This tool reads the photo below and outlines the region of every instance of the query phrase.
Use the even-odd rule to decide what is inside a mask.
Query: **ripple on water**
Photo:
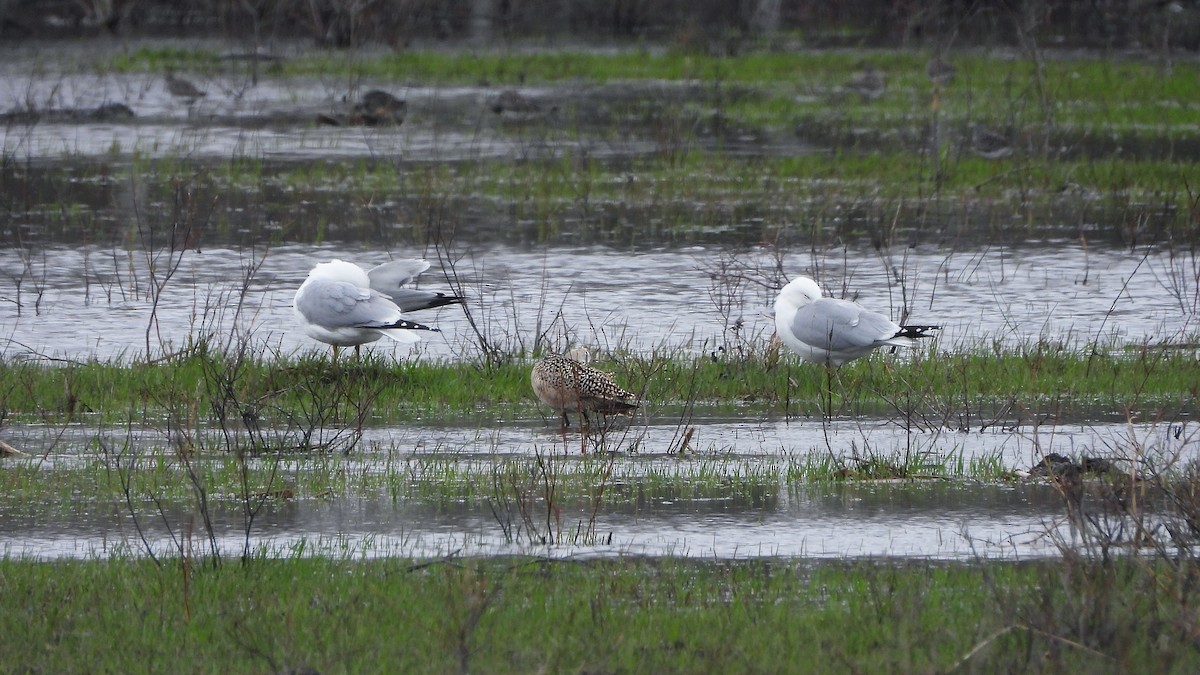
[[[784,555],[823,558],[869,557],[1018,558],[1057,555],[1059,542],[1072,540],[1061,497],[1051,486],[1037,483],[995,484],[962,479],[929,481],[793,482],[784,477],[789,465],[811,452],[845,458],[867,446],[882,456],[917,451],[932,457],[951,452],[967,458],[999,455],[1007,466],[1029,466],[1038,453],[1126,447],[1132,434],[1149,457],[1195,451],[1163,427],[1104,423],[986,433],[907,434],[884,420],[839,420],[824,430],[820,421],[767,419],[696,424],[699,452],[682,457],[656,452],[581,457],[577,437],[563,437],[538,421],[511,423],[492,429],[403,426],[371,428],[351,455],[287,456],[279,467],[287,485],[302,484],[305,471],[354,477],[344,493],[307,494],[299,487],[292,498],[269,498],[252,524],[250,546],[284,556],[292,553],[435,556],[457,551],[467,554],[534,553],[553,556],[676,555],[723,558]],[[190,505],[141,503],[136,523],[123,503],[98,503],[86,493],[74,495],[69,503],[6,503],[0,525],[0,553],[47,558],[140,552],[142,533],[158,552],[172,552],[172,537],[190,526],[198,537],[201,518]],[[105,444],[145,460],[167,451],[165,438],[152,430],[102,431],[77,425],[65,430],[13,428],[8,437],[32,455],[19,461],[39,465],[40,476],[84,468],[103,474],[105,461],[91,441],[99,434],[111,436]],[[601,477],[611,460],[611,477],[588,483],[609,496],[597,510],[586,497],[561,497],[548,520],[535,454],[565,483],[582,472]],[[225,554],[238,554],[246,542],[242,505],[235,495],[211,495],[215,543]],[[674,423],[630,426],[640,448],[667,447],[678,428]],[[506,473],[506,466],[527,467],[529,475]]]
[[[118,256],[97,247],[50,247],[27,268],[24,250],[0,248],[0,267],[26,271],[20,288],[14,275],[0,275],[0,295],[14,301],[0,303],[0,348],[7,357],[30,353],[73,358],[130,356],[180,348],[193,335],[239,336],[285,354],[323,347],[304,337],[290,309],[294,293],[314,263],[338,257],[368,266],[389,260],[389,253],[356,247],[281,246],[270,250],[248,282],[242,281],[257,261],[251,252],[222,249],[185,252],[178,271],[155,300],[145,255]],[[770,313],[775,293],[769,289],[751,290],[722,315],[710,295],[709,265],[720,252],[703,248],[635,252],[598,248],[559,248],[534,251],[495,247],[458,264],[474,320],[491,339],[504,348],[531,347],[533,329],[548,326],[558,316],[575,341],[608,350],[620,347],[642,352],[664,348],[705,355],[729,341],[724,315],[741,321],[738,338],[766,344],[774,328]],[[1008,255],[969,256],[917,248],[907,253],[909,321],[942,323],[939,349],[963,349],[980,344],[1023,345],[1042,338],[1071,346],[1107,339],[1132,342],[1180,339],[1179,300],[1162,287],[1162,272],[1174,264],[1169,254],[1087,250],[1073,244],[1024,250],[1015,261]],[[403,358],[459,358],[477,353],[474,330],[460,308],[451,307],[420,313],[419,319],[443,329],[412,348],[382,340],[367,347]],[[848,275],[861,302],[900,315],[900,296],[875,258],[864,252],[860,262],[829,264],[830,279]],[[785,257],[785,269],[799,274],[811,261],[807,252],[797,251]],[[436,266],[421,279],[422,288],[442,289]]]

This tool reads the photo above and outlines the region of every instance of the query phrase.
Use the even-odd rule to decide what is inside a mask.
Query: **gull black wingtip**
[[[435,297],[431,299],[427,308],[433,308],[455,304],[465,304],[465,296],[448,295],[443,293],[437,293]]]
[[[928,332],[942,329],[942,327],[937,325],[908,325],[901,327],[894,337],[919,338],[930,338],[934,336]]]
[[[384,325],[372,326],[372,328],[381,329],[395,329],[422,330],[434,332],[441,332],[439,328],[401,319],[393,323]]]

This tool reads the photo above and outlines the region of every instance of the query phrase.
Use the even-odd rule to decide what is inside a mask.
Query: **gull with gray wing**
[[[775,303],[775,318],[777,334],[783,343],[804,360],[835,367],[868,354],[875,349],[884,346],[912,347],[915,339],[933,337],[928,333],[941,327],[930,325],[913,325],[901,326],[882,314],[868,310],[851,301],[822,297],[821,287],[812,279],[801,275],[783,287]]]
[[[460,304],[464,302],[464,297],[440,292],[412,288],[408,287],[418,276],[430,268],[431,264],[423,259],[399,259],[376,266],[367,271],[370,287],[386,295],[404,312],[409,312],[434,308],[451,304]]]
[[[371,279],[366,271],[355,264],[335,259],[315,266],[295,294],[293,308],[308,337],[333,346],[336,360],[338,347],[353,346],[358,355],[360,345],[376,341],[385,336],[402,343],[414,343],[421,339],[417,331],[435,331],[439,329],[404,319],[402,308],[384,293],[371,287]]]

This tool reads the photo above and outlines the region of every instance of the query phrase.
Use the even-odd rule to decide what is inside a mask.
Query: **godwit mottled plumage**
[[[531,381],[534,392],[543,403],[561,412],[564,432],[569,426],[568,412],[579,412],[585,426],[588,422],[588,412],[607,414],[627,413],[637,408],[636,395],[618,385],[611,374],[587,365],[588,351],[577,347],[566,356],[555,354],[547,354],[532,368]]]

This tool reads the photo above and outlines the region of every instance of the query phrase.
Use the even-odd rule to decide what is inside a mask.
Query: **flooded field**
[[[214,529],[209,541],[201,512],[165,492],[155,501],[130,503],[88,496],[106,490],[84,487],[68,497],[70,503],[7,502],[0,530],[0,549],[11,555],[52,558],[175,550],[186,532],[200,548],[236,557],[244,547],[274,555],[288,554],[441,556],[528,553],[551,556],[637,555],[732,558],[785,555],[823,558],[902,557],[966,560],[980,558],[1024,559],[1054,555],[1075,537],[1058,487],[1044,480],[989,482],[967,478],[936,478],[946,465],[1031,467],[1047,454],[1107,456],[1129,471],[1197,460],[1193,424],[1043,423],[967,432],[905,432],[892,420],[805,418],[783,419],[638,419],[601,439],[559,434],[551,421],[498,419],[490,427],[370,427],[349,454],[255,460],[279,473],[272,497],[252,496],[255,515],[247,529],[246,501],[235,494],[211,494],[208,509]],[[92,472],[108,486],[123,472],[169,464],[170,432],[157,428],[100,430],[79,425],[65,429],[12,428],[5,437],[30,452],[38,480],[69,480],[64,472]],[[926,476],[908,480],[811,482],[791,476],[832,456],[850,470],[866,461],[909,457],[930,467]],[[594,482],[590,498],[571,494],[568,486],[580,475]],[[657,448],[675,447],[689,428],[689,452],[666,454]],[[546,486],[560,484],[561,498],[546,500]]]
[[[756,505],[729,498],[689,499],[680,504],[671,499],[605,508],[603,516],[590,524],[584,511],[563,513],[578,519],[564,524],[563,542],[513,542],[487,506],[398,504],[386,496],[365,495],[320,501],[271,504],[258,514],[248,538],[239,504],[217,504],[212,515],[215,531],[211,545],[231,559],[242,555],[243,548],[274,557],[301,553],[342,557],[407,556],[421,558],[455,555],[536,555],[552,557],[639,556],[672,556],[702,559],[733,559],[780,556],[822,558],[1025,559],[1059,555],[1061,543],[1072,541],[1058,494],[1046,486],[946,485],[843,485],[832,488],[805,487],[773,495]],[[49,559],[143,554],[147,545],[159,555],[178,553],[179,538],[186,533],[195,554],[212,552],[198,514],[172,509],[137,521],[120,505],[82,510],[66,518],[19,512],[7,513],[0,534],[0,555]],[[588,543],[587,527],[594,526],[602,543]]]
[[[950,351],[982,344],[1022,345],[1042,340],[1073,347],[1096,341],[1147,344],[1184,343],[1196,329],[1194,260],[1169,251],[1093,250],[1071,241],[1038,246],[957,252],[925,247],[908,250],[897,260],[880,259],[874,252],[849,250],[837,260],[803,251],[784,252],[783,269],[792,274],[816,270],[865,305],[917,323],[942,324],[938,347]],[[338,258],[369,266],[414,253],[345,247],[285,245],[263,252],[216,249],[181,254],[174,274],[159,287],[149,281],[150,254],[109,249],[45,247],[32,256],[19,249],[0,249],[0,265],[11,272],[0,280],[0,293],[11,300],[0,307],[9,358],[107,359],[180,349],[191,335],[239,333],[290,355],[318,346],[304,335],[290,308],[293,295],[314,263]],[[649,251],[615,250],[597,247],[526,250],[489,246],[423,275],[420,288],[449,291],[452,284],[468,297],[467,310],[480,329],[506,347],[532,349],[539,332],[547,331],[558,348],[580,343],[606,350],[681,350],[704,355],[732,341],[735,324],[741,336],[765,345],[771,334],[775,288],[752,284],[727,285],[714,277],[727,251],[712,245]],[[442,329],[412,348],[384,341],[368,346],[404,358],[470,358],[476,355],[475,336],[462,309],[445,308],[420,314],[420,320]],[[757,269],[771,264],[765,251],[743,252],[744,263]]]
[[[476,361],[484,344],[512,359],[529,359],[536,348],[587,344],[603,353],[659,351],[707,359],[740,345],[765,349],[773,331],[772,302],[788,277],[810,273],[835,297],[850,297],[903,321],[940,324],[939,353],[1046,343],[1072,351],[1094,344],[1195,350],[1200,291],[1194,194],[1177,180],[1157,188],[1104,162],[1161,162],[1175,179],[1200,153],[1197,125],[1124,123],[1101,129],[1063,122],[1036,138],[1063,150],[1034,150],[1032,134],[1003,166],[972,156],[967,128],[979,112],[969,89],[947,94],[943,120],[920,77],[899,78],[888,95],[902,115],[879,114],[835,86],[791,81],[759,86],[708,79],[544,83],[520,88],[533,103],[522,116],[505,113],[500,85],[387,81],[360,75],[247,74],[232,68],[190,76],[207,94],[187,101],[169,93],[159,72],[46,68],[46,52],[8,61],[0,72],[4,209],[0,214],[0,356],[6,364],[166,358],[199,337],[254,346],[282,360],[325,348],[302,335],[291,308],[293,295],[313,264],[338,257],[370,267],[395,258],[426,257],[434,264],[419,286],[463,294],[468,302],[415,317],[442,330],[412,347],[375,342],[368,349],[398,360]],[[1128,411],[1103,410],[1047,423],[1035,414],[977,431],[913,430],[882,413],[823,418],[755,412],[739,417],[662,412],[685,402],[656,402],[605,441],[557,434],[557,421],[485,411],[460,425],[329,427],[328,434],[356,434],[351,453],[279,459],[288,493],[264,499],[250,526],[237,495],[213,495],[207,522],[186,499],[112,501],[81,492],[64,501],[28,502],[7,494],[0,523],[0,555],[51,558],[177,551],[185,532],[206,551],[429,556],[525,553],[554,556],[1031,558],[1058,554],[1073,535],[1060,490],[1050,483],[1017,480],[801,481],[787,475],[814,455],[850,465],[864,457],[900,455],[1028,469],[1049,453],[1106,456],[1136,466],[1193,461],[1198,447],[1186,412],[1135,421]],[[119,462],[169,462],[174,440],[166,424],[120,432],[83,423],[8,424],[0,436],[28,454],[0,466],[53,480],[70,472],[120,473]],[[598,488],[605,499],[518,499],[495,477],[513,462],[549,461],[562,473],[589,471],[611,457]],[[406,98],[409,114],[398,127],[342,124],[358,96],[377,85]],[[790,162],[878,162],[877,174],[832,177]],[[343,476],[326,490],[300,489],[314,473]],[[889,180],[888,161],[916,167],[913,181]],[[782,123],[758,109],[802,108]],[[667,453],[688,432],[693,453]],[[794,377],[821,377],[820,369],[797,365]],[[131,115],[97,116],[119,102]],[[1046,164],[1078,162],[1047,178]],[[824,118],[803,110],[829,101]]]

